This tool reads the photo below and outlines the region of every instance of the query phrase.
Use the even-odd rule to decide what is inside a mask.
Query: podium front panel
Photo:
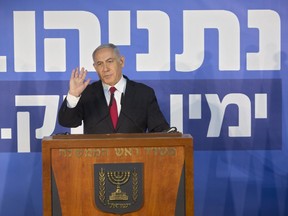
[[[43,183],[44,191],[52,195],[44,196],[44,215],[63,215],[76,216],[85,215],[110,216],[114,215],[141,216],[145,215],[162,216],[173,215],[178,216],[193,215],[194,206],[193,202],[192,153],[192,137],[174,136],[127,136],[112,136],[88,138],[75,136],[63,139],[55,138],[43,139],[43,180],[49,180]],[[44,173],[47,167],[49,171]]]

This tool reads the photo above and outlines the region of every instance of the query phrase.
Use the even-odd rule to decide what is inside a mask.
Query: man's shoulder
[[[151,87],[146,84],[145,83],[132,80],[127,80],[127,85],[131,85],[129,86],[145,90],[153,90]]]
[[[90,89],[102,87],[102,85],[101,80],[96,80],[98,81],[95,81],[91,83],[86,87],[89,89]]]
[[[152,88],[144,83],[135,81],[127,81],[126,92],[128,93],[129,91],[131,95],[136,94],[138,95],[137,98],[142,98],[143,100],[148,97],[149,98],[154,97],[155,93],[153,89],[154,88]]]

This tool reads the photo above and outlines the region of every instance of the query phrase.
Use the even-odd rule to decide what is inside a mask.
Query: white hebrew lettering
[[[270,10],[248,10],[248,28],[257,28],[259,31],[259,52],[255,53],[247,53],[247,70],[281,70],[281,58],[280,54],[281,50],[281,21],[278,13],[274,11]]]
[[[137,11],[137,27],[140,29],[148,29],[148,33],[149,37],[148,39],[149,43],[148,52],[147,54],[136,54],[137,67],[137,71],[170,71],[170,23],[169,16],[165,13],[161,11]],[[157,22],[154,21],[157,20]]]
[[[95,48],[100,45],[101,41],[101,36],[100,38],[101,33],[100,24],[98,18],[92,13],[85,11],[44,11],[44,25],[45,29],[77,29],[79,32],[79,45],[80,67],[84,67],[90,71],[94,71],[93,65],[92,54]]]
[[[267,94],[255,94],[255,118],[260,119],[264,119],[268,117],[267,102]]]
[[[44,63],[45,69],[44,67],[45,72],[65,72],[66,70],[66,46],[65,39],[61,38],[45,38],[44,41]]]
[[[201,98],[201,94],[189,94],[189,119],[201,119],[202,115],[202,109],[201,102],[202,102]]]
[[[251,136],[251,104],[250,100],[246,95],[238,93],[233,94],[228,94],[223,98],[222,103],[217,94],[205,94],[211,113],[211,118],[207,134],[207,137],[219,137],[223,121],[226,108],[229,104],[234,104],[238,106],[238,122],[239,120],[238,126],[229,126],[229,137],[247,137]]]
[[[31,95],[16,95],[15,98],[15,105],[18,106],[45,106],[45,112],[44,116],[43,125],[41,128],[36,129],[35,136],[37,139],[41,139],[45,136],[50,136],[53,132],[55,128],[56,123],[58,106],[59,96],[55,95],[50,95],[52,96],[46,95],[41,95],[37,96]],[[30,120],[29,123],[30,125]]]
[[[171,126],[175,126],[179,132],[183,132],[183,95],[181,94],[171,94],[170,97],[170,124]]]
[[[130,19],[131,19],[130,15],[130,11],[109,11],[109,42],[114,44],[121,45],[131,45],[131,24]]]
[[[30,152],[30,113],[28,112],[17,112],[17,152],[21,152],[22,153],[26,152],[26,153]]]
[[[7,72],[7,57],[5,56],[0,56],[0,72]]]
[[[36,31],[35,27],[36,23],[35,18],[35,11],[15,11],[14,14],[14,64],[15,72],[36,72]]]
[[[205,49],[205,30],[210,29],[216,29],[218,32],[219,42],[219,71],[240,71],[240,26],[238,17],[230,11],[224,10],[183,10],[183,40],[182,44],[183,50],[181,54],[175,54],[175,70],[178,72],[192,72],[198,69],[203,65]],[[170,19],[169,14],[158,10],[137,11],[137,28],[147,30],[148,34],[146,53],[136,53],[136,71],[155,71],[159,72],[164,71],[170,71],[171,65],[171,40]],[[248,52],[246,55],[246,69],[255,71],[264,70],[281,70],[281,20],[279,15],[276,11],[270,10],[248,10],[248,28],[256,28],[259,32],[259,52]],[[93,13],[86,11],[44,11],[44,28],[48,30],[53,29],[63,30],[74,29],[79,31],[79,65],[88,69],[88,71],[94,71],[91,54],[97,46],[101,44],[101,28],[99,20]],[[36,15],[35,11],[14,11],[13,15],[14,23],[14,64],[15,72],[36,72]],[[108,19],[109,41],[119,45],[131,45],[131,11],[108,11]],[[66,42],[65,38],[44,38],[44,68],[46,72],[64,72],[66,69]],[[0,72],[7,72],[7,56],[0,56]]]
[[[240,31],[239,22],[237,16],[231,12],[222,10],[197,10],[193,11],[183,11],[183,54],[177,54],[175,59],[176,63],[176,70],[180,72],[189,72],[194,71],[200,67],[203,63],[204,59],[204,30],[210,28],[216,28],[219,32],[219,70],[240,70]]]

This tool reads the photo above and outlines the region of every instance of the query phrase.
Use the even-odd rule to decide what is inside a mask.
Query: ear
[[[120,60],[121,67],[124,67],[125,63],[125,58],[126,57],[122,56],[121,55]]]

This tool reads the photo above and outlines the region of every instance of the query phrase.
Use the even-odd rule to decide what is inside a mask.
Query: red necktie
[[[111,87],[109,90],[111,95],[110,96],[110,105],[109,103],[110,109],[110,114],[114,128],[116,128],[117,123],[118,119],[118,116],[117,105],[116,101],[114,97],[114,93],[116,90],[116,88],[115,87]]]

